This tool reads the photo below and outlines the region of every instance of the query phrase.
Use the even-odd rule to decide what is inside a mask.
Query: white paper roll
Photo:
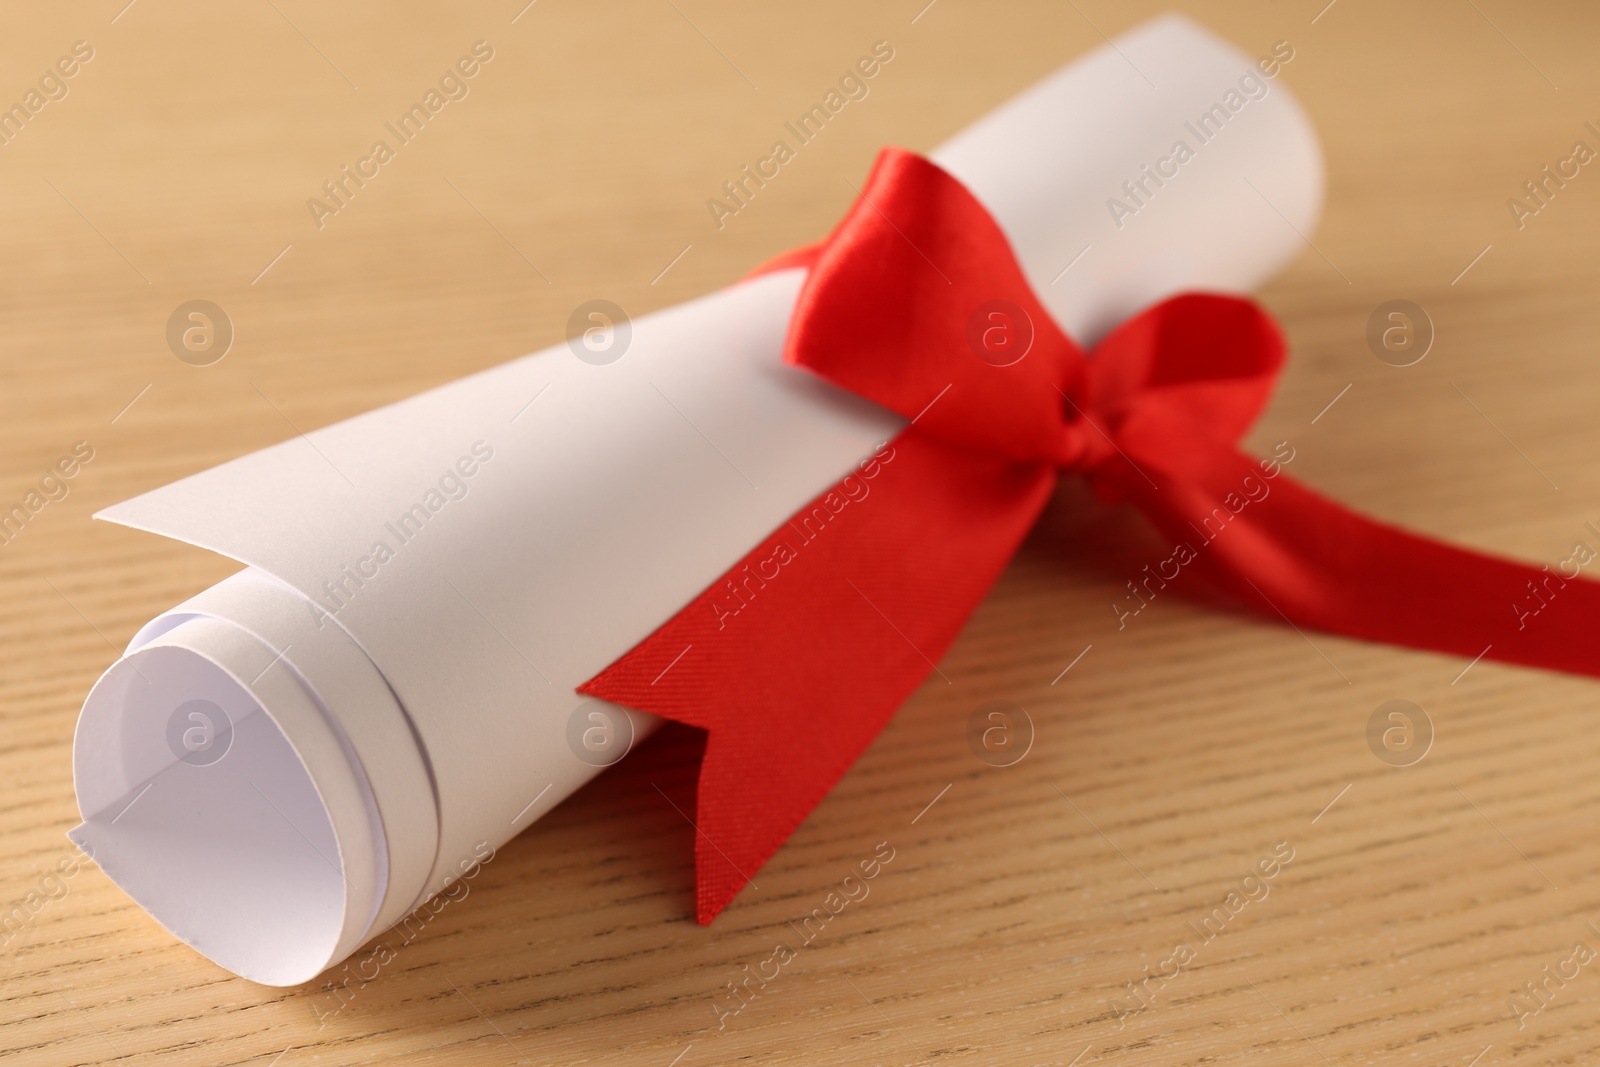
[[[790,269],[634,321],[622,358],[599,366],[561,345],[202,472],[104,511],[99,517],[190,542],[247,563],[247,569],[147,624],[89,694],[78,724],[73,767],[83,824],[70,833],[131,896],[174,934],[228,970],[269,985],[303,983],[353,952],[594,776],[616,754],[657,720],[579,697],[574,690],[684,606],[758,541],[902,427],[903,419],[781,363],[782,340],[804,272]],[[1127,315],[1183,288],[1244,292],[1294,256],[1321,208],[1322,166],[1316,139],[1298,104],[1248,57],[1178,16],[1162,17],[1081,58],[933,152],[999,219],[1037,293],[1070,334],[1090,342]]]

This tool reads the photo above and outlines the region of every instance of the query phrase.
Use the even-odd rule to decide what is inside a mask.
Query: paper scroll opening
[[[246,689],[214,663],[185,648],[158,646],[137,651],[108,670],[86,703],[81,727],[100,736],[76,750],[75,770],[84,822],[71,835],[129,895],[171,932],[223,966],[272,985],[315,972],[337,944],[347,899],[333,827],[307,770],[277,724]]]

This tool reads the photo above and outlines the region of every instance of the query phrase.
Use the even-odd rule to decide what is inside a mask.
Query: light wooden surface
[[[1119,633],[1108,605],[1155,547],[1136,520],[1068,486],[942,666],[953,684],[926,686],[730,910],[708,929],[691,922],[691,830],[655,789],[687,796],[692,766],[682,744],[651,745],[522,835],[335,1017],[323,989],[266,990],[227,975],[172,940],[91,866],[0,949],[0,1049],[34,1064],[730,1064],[1420,1064],[1587,1063],[1597,1056],[1600,967],[1585,966],[1520,1027],[1507,1002],[1585,943],[1600,950],[1595,820],[1600,811],[1600,683],[1308,635],[1169,595]],[[833,224],[881,143],[923,148],[1160,5],[973,3],[743,5],[695,0],[609,4],[508,0],[429,6],[98,1],[8,12],[0,46],[0,102],[19,97],[80,38],[95,56],[0,154],[0,503],[9,508],[76,440],[90,441],[95,458],[0,555],[0,901],[23,899],[68,851],[71,734],[82,695],[140,623],[234,569],[226,560],[88,519],[92,510],[223,460],[554,342],[578,302],[604,295],[636,314],[707,292]],[[1519,231],[1504,202],[1600,121],[1599,13],[1583,3],[1421,2],[1180,3],[1253,55],[1288,39],[1297,55],[1284,74],[1323,134],[1330,178],[1327,215],[1303,256],[1262,294],[1293,338],[1293,362],[1252,446],[1291,439],[1297,476],[1373,514],[1477,546],[1553,563],[1600,518],[1600,366],[1596,354],[1600,171],[1587,168]],[[859,101],[719,233],[703,202],[880,38],[897,54]],[[480,38],[496,56],[428,128],[319,231],[304,203]],[[881,876],[721,1030],[713,1008],[881,840],[895,850]],[[1370,311],[1396,297],[1420,302],[1438,326],[1433,352],[1404,370],[1378,362],[1362,339]],[[179,363],[163,340],[168,314],[194,297],[217,301],[237,325],[233,351],[210,368]],[[979,763],[964,740],[968,714],[993,698],[1020,702],[1037,726],[1032,751],[1008,769]],[[1419,703],[1437,730],[1431,752],[1408,769],[1380,763],[1364,739],[1368,716],[1390,698]],[[1206,945],[1192,930],[1281,841],[1295,858]],[[1142,1012],[1120,1020],[1110,1006],[1185,941],[1196,954]]]

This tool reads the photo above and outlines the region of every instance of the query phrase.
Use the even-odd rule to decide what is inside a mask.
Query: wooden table
[[[140,623],[235,569],[207,553],[88,520],[93,510],[212,464],[554,342],[578,302],[603,295],[637,314],[712,290],[832,225],[881,143],[925,149],[1072,57],[1162,8],[1147,2],[739,5],[696,0],[596,5],[500,0],[398,10],[282,0],[221,6],[102,0],[9,14],[0,49],[0,100],[18,99],[82,39],[94,54],[0,152],[0,504],[9,507],[80,440],[94,457],[1,552],[0,899],[42,902],[0,950],[0,1047],[34,1064],[721,1064],[747,1060],[799,1064],[1583,1063],[1596,1053],[1600,966],[1548,983],[1580,941],[1600,950],[1594,821],[1600,809],[1596,682],[1340,640],[1165,597],[1120,633],[1108,605],[1154,550],[1140,521],[1068,485],[941,667],[952,682],[923,689],[727,913],[707,929],[691,921],[691,829],[655,789],[689,791],[693,765],[682,744],[651,745],[523,834],[335,1015],[325,986],[273,991],[232,977],[175,942],[92,867],[49,881],[75,819],[69,743],[82,695]],[[1297,55],[1284,73],[1324,136],[1330,180],[1326,218],[1295,265],[1261,293],[1293,339],[1293,363],[1250,447],[1292,440],[1298,477],[1372,514],[1482,548],[1554,563],[1600,519],[1600,365],[1595,356],[1600,174],[1587,167],[1520,229],[1505,202],[1600,121],[1599,12],[1582,3],[1217,2],[1179,5],[1255,55],[1286,39]],[[896,53],[861,101],[719,231],[704,201],[878,39]],[[477,40],[495,51],[457,99],[319,227],[305,204]],[[879,878],[747,1003],[728,992],[881,841],[894,852]],[[1395,298],[1425,307],[1438,338],[1423,362],[1401,369],[1376,360],[1363,338],[1373,309]],[[164,335],[172,309],[193,298],[217,302],[237,328],[231,352],[206,368],[175,360]],[[986,766],[964,739],[972,710],[996,698],[1026,707],[1037,734],[1016,766]],[[1396,768],[1368,748],[1368,718],[1389,699],[1415,701],[1435,730],[1424,759]],[[1196,930],[1263,859],[1274,872],[1210,939]],[[1510,1004],[1542,981],[1548,1003]]]

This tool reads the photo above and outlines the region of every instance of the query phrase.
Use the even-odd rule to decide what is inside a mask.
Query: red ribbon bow
[[[1103,496],[1131,500],[1175,546],[1173,555],[1128,583],[1139,604],[1192,567],[1213,588],[1290,623],[1395,644],[1589,674],[1600,673],[1585,622],[1600,620],[1600,583],[1461,550],[1367,518],[1289,479],[1277,459],[1257,461],[1235,447],[1266,403],[1283,360],[1283,338],[1268,315],[1250,300],[1206,293],[1175,296],[1130,319],[1085,355],[1039,304],[996,221],[958,180],[916,154],[887,148],[849,214],[825,243],[781,257],[761,270],[810,266],[787,337],[786,360],[913,420],[898,436],[756,547],[680,613],[581,688],[581,692],[705,729],[709,733],[697,791],[697,918],[709,923],[826,794],[941,658],[1044,507],[1062,470],[1085,474]]]

